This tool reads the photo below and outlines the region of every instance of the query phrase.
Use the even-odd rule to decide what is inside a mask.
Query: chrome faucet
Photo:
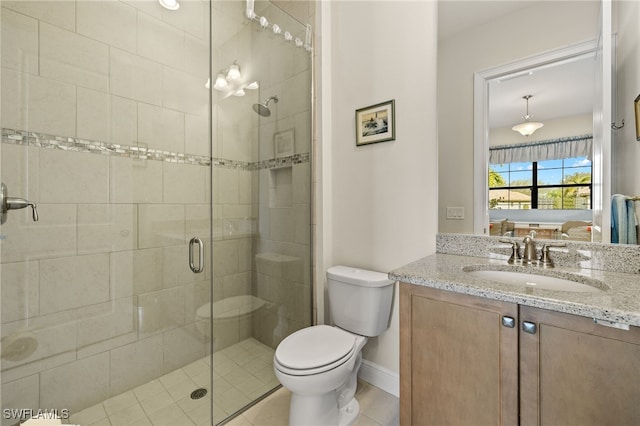
[[[522,263],[527,264],[533,264],[536,260],[536,245],[535,241],[532,236],[527,235],[523,240],[523,247],[524,245],[522,256]]]
[[[512,245],[512,252],[511,256],[507,262],[509,264],[530,265],[548,268],[553,268],[554,264],[550,256],[549,247],[566,247],[566,242],[547,242],[543,244],[539,260],[537,257],[537,253],[536,242],[531,234],[524,237],[522,242],[523,246],[522,253],[520,253],[520,245],[517,241],[508,239],[501,239],[498,241],[510,244]]]

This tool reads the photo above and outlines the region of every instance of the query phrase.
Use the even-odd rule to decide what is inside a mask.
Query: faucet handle
[[[566,247],[567,244],[564,242],[548,242],[544,243],[541,250],[540,263],[543,267],[554,267],[554,263],[551,258],[549,248],[552,247]]]
[[[521,259],[520,252],[520,245],[518,241],[507,239],[499,239],[499,242],[507,243],[512,245],[512,253],[507,263],[510,264],[514,264],[516,260],[520,260]]]

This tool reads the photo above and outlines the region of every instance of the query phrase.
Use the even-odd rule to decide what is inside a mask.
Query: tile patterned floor
[[[209,396],[194,401],[190,396],[191,392],[198,388],[210,389],[210,358],[206,357],[132,390],[106,400],[71,416],[69,423],[85,426],[211,426]],[[222,421],[279,384],[272,368],[273,349],[251,338],[213,354],[214,400],[214,424]],[[397,398],[361,380],[356,395],[362,411],[356,426],[399,426],[399,404]],[[229,422],[228,426],[287,426],[288,416],[290,392],[283,388],[275,392]]]
[[[399,426],[399,402],[398,398],[366,382],[359,380],[356,396],[360,405],[360,415],[354,426]],[[282,388],[272,394],[226,424],[226,426],[287,426],[290,396],[290,392],[286,389]]]
[[[134,389],[106,400],[71,416],[69,423],[85,426],[210,426],[210,396],[195,400],[190,397],[191,392],[199,388],[204,388],[210,391],[210,358],[206,357]],[[218,423],[275,387],[279,384],[273,372],[272,362],[274,350],[253,338],[249,338],[237,344],[217,352],[213,355],[214,399],[214,422]]]

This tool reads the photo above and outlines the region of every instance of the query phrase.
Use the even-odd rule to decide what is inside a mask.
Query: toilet
[[[351,426],[358,418],[359,406],[355,396],[357,384],[357,374],[362,358],[361,351],[369,338],[380,335],[388,328],[391,314],[394,290],[394,281],[389,280],[386,274],[345,266],[332,266],[327,272],[330,310],[335,326],[320,325],[304,328],[286,337],[277,347],[274,357],[275,375],[283,386],[291,391],[289,426]]]

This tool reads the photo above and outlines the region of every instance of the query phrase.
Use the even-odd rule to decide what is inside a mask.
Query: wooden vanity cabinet
[[[408,426],[447,425],[514,425],[518,423],[518,329],[517,305],[503,302],[401,283],[400,295],[400,424]],[[502,325],[502,317],[513,319],[514,328],[510,328]]]
[[[593,319],[528,307],[520,306],[520,319],[537,325],[535,334],[520,332],[520,424],[524,426],[533,425],[569,425],[592,426],[609,425],[640,425],[640,328],[631,326],[627,331],[595,324]]]
[[[545,426],[574,425],[640,425],[640,327],[624,330],[598,325],[592,319],[424,287],[400,283],[400,424],[408,426],[449,425],[541,425]],[[528,325],[528,333],[523,330],[524,322]],[[515,326],[510,329],[511,317]]]

